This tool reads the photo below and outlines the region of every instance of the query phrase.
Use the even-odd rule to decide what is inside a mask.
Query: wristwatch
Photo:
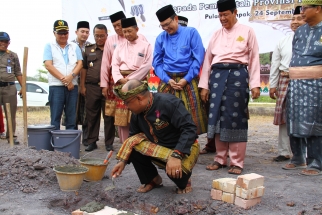
[[[76,74],[72,72],[72,74],[71,74],[74,79],[77,75]]]

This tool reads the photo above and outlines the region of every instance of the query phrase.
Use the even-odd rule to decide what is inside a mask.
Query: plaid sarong
[[[165,147],[161,146],[149,141],[147,137],[143,133],[139,133],[126,139],[122,145],[115,159],[122,160],[129,160],[130,155],[133,149],[140,153],[144,155],[149,156],[166,163],[168,159],[173,152],[173,150]],[[191,147],[191,151],[189,156],[185,156],[182,161],[182,170],[187,174],[189,174],[197,161],[199,155],[200,147],[198,141],[196,140]],[[161,163],[152,161],[157,165],[164,168]]]
[[[191,115],[194,122],[197,127],[197,135],[202,134],[207,132],[207,116],[206,111],[204,105],[201,100],[198,87],[199,77],[196,77],[181,90],[175,90],[168,84],[162,81],[161,82],[158,88],[158,92],[165,93],[169,93],[174,95],[182,100],[186,108]],[[168,73],[170,72],[166,73],[174,80],[177,82],[181,79],[187,74],[185,73]]]
[[[286,123],[286,97],[289,80],[289,78],[288,77],[280,76],[279,78],[279,82],[277,92],[277,97],[275,111],[273,123],[275,125],[281,125]]]

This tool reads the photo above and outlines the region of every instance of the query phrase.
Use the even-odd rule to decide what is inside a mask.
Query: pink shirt
[[[123,43],[127,41],[125,37],[120,37],[120,36],[116,34],[108,37],[104,46],[104,50],[102,59],[101,70],[101,75],[100,86],[103,87],[109,87],[109,74],[111,66],[112,60],[112,58],[114,51],[118,45]],[[139,39],[144,40],[142,41],[147,41],[147,40],[142,34],[138,34]]]
[[[138,38],[138,39],[132,42],[128,41],[117,46],[113,54],[112,61],[112,74],[115,83],[124,77],[120,72],[120,70],[135,70],[126,77],[130,79],[134,79],[143,80],[146,76],[152,67],[152,49],[149,43]]]
[[[252,28],[248,26],[241,24],[237,22],[232,28],[228,30],[224,28],[218,29],[213,35],[210,41],[206,52],[199,83],[198,87],[201,88],[208,89],[208,83],[212,65],[218,63],[236,63],[248,65],[249,79],[250,89],[260,87],[260,68],[259,53],[259,49],[255,34]]]

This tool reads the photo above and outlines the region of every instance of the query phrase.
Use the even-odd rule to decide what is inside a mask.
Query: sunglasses
[[[55,31],[56,34],[61,35],[66,35],[70,33],[68,32],[61,32],[57,31],[59,32]]]

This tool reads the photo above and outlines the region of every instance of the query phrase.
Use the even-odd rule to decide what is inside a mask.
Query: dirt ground
[[[322,176],[303,176],[299,174],[299,170],[285,170],[281,168],[286,162],[277,163],[272,161],[273,157],[277,155],[277,126],[272,125],[273,116],[251,116],[249,123],[249,138],[243,174],[250,173],[256,173],[265,176],[265,193],[260,204],[248,210],[242,209],[234,205],[210,199],[211,184],[213,179],[228,177],[237,177],[227,173],[227,168],[216,171],[206,171],[205,166],[213,161],[214,154],[200,155],[192,175],[192,183],[193,189],[191,193],[179,195],[174,193],[175,186],[162,169],[158,171],[163,179],[164,188],[155,189],[145,194],[135,192],[140,184],[132,165],[128,165],[121,176],[116,181],[116,188],[111,190],[105,190],[113,184],[108,175],[116,162],[114,154],[102,181],[96,182],[84,182],[78,192],[61,192],[52,168],[57,165],[77,163],[76,159],[70,158],[67,153],[40,151],[28,148],[22,144],[11,149],[6,140],[0,140],[0,214],[13,215],[34,215],[38,214],[49,215],[66,215],[90,202],[95,201],[116,208],[139,214],[191,214],[257,214],[261,215],[272,214],[307,214],[311,215],[322,214]],[[28,124],[49,124],[49,111],[39,111],[37,112],[28,112]],[[103,138],[98,143],[99,149],[87,154],[86,157],[100,158],[104,159],[107,153],[104,147]],[[18,113],[18,123],[17,134],[21,142],[23,139],[22,114]],[[205,135],[200,135],[199,140],[202,148],[205,144]],[[120,142],[116,137],[114,144],[116,151],[120,148]],[[84,146],[81,146],[81,156],[85,155]],[[103,131],[101,127],[100,137],[103,137]]]

